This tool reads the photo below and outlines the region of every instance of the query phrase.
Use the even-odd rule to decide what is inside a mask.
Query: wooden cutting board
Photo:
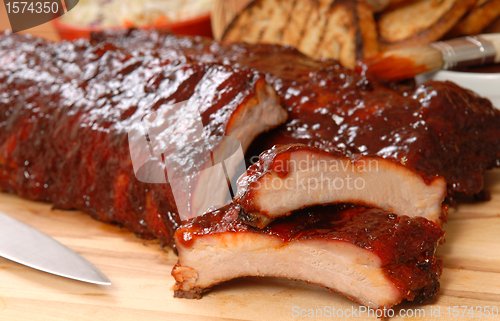
[[[325,289],[300,282],[267,278],[250,278],[234,280],[218,286],[201,300],[174,299],[172,288],[174,281],[170,274],[172,268],[176,261],[176,256],[170,249],[162,250],[156,241],[145,241],[137,238],[127,230],[97,222],[82,212],[51,210],[51,204],[30,202],[14,196],[0,193],[0,210],[52,236],[81,254],[107,275],[112,282],[112,286],[98,286],[70,280],[37,271],[0,258],[0,320],[58,320],[62,321],[93,320],[183,320],[279,320],[314,319],[295,317],[299,311],[307,315],[311,310],[360,309],[358,305],[340,295],[330,293]],[[473,307],[500,306],[500,169],[486,174],[486,186],[492,193],[492,201],[478,204],[463,204],[450,213],[450,219],[446,227],[446,244],[440,247],[437,254],[445,263],[439,295],[435,301],[427,305],[402,304],[395,309],[396,316],[403,309],[425,309],[416,320],[481,320],[467,315],[462,316],[463,306]],[[53,40],[59,39],[51,24],[47,23],[26,31]],[[4,7],[0,4],[0,30],[8,27]],[[440,309],[440,317],[431,317],[431,310]],[[453,306],[461,316],[453,319]],[[334,320],[352,319],[339,317]],[[500,319],[491,317],[486,320]],[[397,317],[390,320],[403,319]]]
[[[77,211],[52,210],[50,204],[31,202],[12,195],[0,194],[0,210],[52,236],[81,254],[106,274],[112,282],[112,286],[99,286],[66,279],[31,269],[4,259],[0,259],[0,320],[163,320],[292,320],[300,309],[323,309],[327,306],[343,309],[359,309],[358,305],[340,295],[330,293],[325,289],[300,282],[267,278],[249,278],[234,280],[216,287],[201,300],[174,299],[172,289],[174,281],[170,274],[177,257],[171,250],[162,250],[157,242],[141,240],[125,229],[95,221],[85,214]],[[492,201],[476,204],[462,204],[450,214],[450,218],[446,226],[446,244],[439,248],[437,255],[444,260],[445,266],[441,280],[441,290],[436,300],[430,304],[421,306],[407,303],[398,306],[395,313],[402,309],[425,309],[426,317],[416,318],[424,320],[445,320],[458,318],[447,317],[448,309],[453,313],[453,306],[500,306],[500,169],[486,173],[486,185],[492,192]],[[441,318],[430,318],[430,311],[440,307]],[[466,315],[462,320],[474,319]],[[461,315],[464,308],[457,308]]]

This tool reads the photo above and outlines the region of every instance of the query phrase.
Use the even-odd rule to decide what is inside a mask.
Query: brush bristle
[[[442,55],[440,51],[429,46],[421,46],[402,49],[382,53],[371,58],[364,59],[359,61],[356,68],[357,72],[368,77],[390,81],[398,81],[414,77],[419,74],[432,70],[442,68],[443,64]]]

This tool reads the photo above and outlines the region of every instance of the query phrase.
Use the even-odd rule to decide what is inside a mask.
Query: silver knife
[[[59,242],[45,234],[7,215],[0,212],[0,256],[35,269],[76,280],[103,285],[111,285],[110,280],[100,271],[83,257]]]

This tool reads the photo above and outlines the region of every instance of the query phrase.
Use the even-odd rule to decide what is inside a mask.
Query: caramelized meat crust
[[[0,35],[0,189],[31,199],[53,202],[57,208],[80,209],[103,221],[122,224],[143,237],[157,237],[172,245],[172,234],[181,223],[169,184],[143,184],[134,178],[125,132],[133,121],[167,103],[174,103],[194,97],[207,104],[201,114],[206,135],[228,133],[234,109],[257,95],[265,80],[273,86],[288,111],[288,118],[285,124],[257,138],[247,154],[251,158],[276,144],[302,143],[328,151],[339,149],[348,157],[371,154],[394,160],[431,176],[440,175],[446,179],[450,193],[474,194],[482,190],[482,171],[500,165],[500,113],[494,109],[489,101],[451,83],[429,82],[414,89],[396,90],[374,80],[361,77],[332,61],[314,61],[289,48],[280,46],[221,43],[197,37],[193,38],[143,31],[131,30],[127,32],[114,32],[94,34],[90,42],[85,40],[53,44],[37,38],[15,35]],[[216,90],[210,94],[198,90],[209,75],[231,75],[227,81],[212,87]],[[213,117],[215,110],[228,105],[233,106],[219,117]],[[222,78],[212,77],[210,84]]]
[[[186,101],[197,106],[203,124],[199,139],[217,136],[230,135],[240,140],[244,150],[258,134],[285,121],[286,115],[274,91],[260,73],[247,69],[239,69],[213,62],[206,63],[186,59],[182,56],[165,55],[126,48],[122,50],[110,43],[93,43],[83,40],[73,42],[51,43],[41,39],[17,35],[0,35],[0,191],[15,193],[28,199],[52,202],[56,208],[83,210],[99,220],[123,225],[144,238],[158,237],[166,244],[173,245],[172,234],[181,222],[170,184],[143,183],[136,178],[132,162],[128,132],[145,117],[175,103]],[[189,118],[191,111],[180,109],[181,117]],[[207,186],[197,186],[203,191]]]
[[[238,219],[240,206],[234,203],[192,220],[178,229],[175,236],[180,258],[172,273],[177,281],[175,288],[177,297],[195,298],[218,283],[241,276],[274,276],[301,280],[327,287],[333,291],[340,292],[358,302],[374,307],[390,307],[404,300],[423,302],[430,300],[439,289],[438,280],[442,270],[442,261],[434,257],[434,251],[445,235],[438,225],[421,217],[400,216],[380,210],[346,205],[318,207],[300,210],[287,217],[275,221],[263,229],[254,228]]]
[[[250,68],[266,74],[266,78],[275,88],[287,109],[289,116],[285,124],[268,133],[261,135],[253,144],[247,154],[249,159],[257,160],[259,154],[277,144],[303,143],[329,151],[341,148],[348,155],[376,155],[395,160],[431,176],[440,175],[446,179],[450,195],[479,193],[483,187],[482,173],[488,169],[500,166],[500,111],[492,107],[491,102],[450,82],[427,82],[416,87],[397,90],[375,80],[363,77],[331,60],[315,61],[301,54],[293,48],[274,45],[221,43],[202,38],[187,38],[132,30],[127,36],[117,33],[102,34],[98,36],[100,40],[122,48],[131,47],[201,61],[214,61],[240,68]]]
[[[375,156],[362,156],[354,159],[344,156],[341,151],[326,152],[310,146],[301,144],[289,144],[273,148],[261,154],[258,162],[252,165],[238,180],[238,191],[234,199],[242,208],[242,218],[251,225],[262,228],[278,217],[289,215],[291,211],[320,204],[353,203],[382,209],[397,214],[404,214],[411,217],[420,216],[439,224],[446,219],[447,209],[443,204],[446,194],[446,181],[441,177],[428,177],[424,174],[394,161]]]
[[[289,47],[219,43],[200,38],[187,38],[153,32],[132,31],[95,34],[92,39],[54,44],[30,36],[0,35],[0,190],[18,194],[28,199],[52,202],[58,208],[83,210],[102,221],[124,225],[142,237],[155,237],[172,246],[175,230],[180,257],[173,274],[177,281],[176,296],[194,297],[216,284],[235,277],[250,275],[264,275],[300,279],[339,291],[361,303],[375,307],[392,306],[404,299],[422,302],[434,296],[443,264],[432,256],[444,233],[437,224],[420,217],[397,216],[386,211],[359,207],[325,207],[306,209],[276,221],[261,231],[237,219],[242,214],[239,205],[232,204],[182,224],[170,184],[141,183],[136,179],[131,159],[127,133],[135,122],[166,105],[191,100],[199,104],[204,137],[236,134],[245,150],[257,135],[283,122],[286,116],[278,102],[284,103],[289,117],[284,125],[261,137],[253,144],[251,156],[276,144],[303,143],[329,152],[340,149],[345,156],[354,159],[369,154],[387,158],[423,172],[430,178],[441,174],[448,182],[448,188],[455,193],[476,193],[482,189],[482,171],[500,164],[499,113],[485,100],[450,83],[429,82],[411,91],[396,91],[374,80],[363,78],[331,61],[314,62]],[[314,271],[320,271],[329,263],[329,277],[316,273],[300,273],[295,267],[310,268],[318,252],[329,255]],[[220,265],[229,259],[239,260],[252,269],[229,269],[220,277]],[[258,109],[250,130],[245,129],[245,111]],[[281,265],[285,270],[276,271],[273,264],[285,259],[298,263]],[[249,248],[255,250],[255,261],[248,261]],[[345,278],[354,270],[354,279]],[[214,253],[205,250],[209,245]]]

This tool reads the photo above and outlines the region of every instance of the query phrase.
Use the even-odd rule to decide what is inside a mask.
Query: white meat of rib
[[[276,237],[262,234],[242,233],[226,233],[215,236],[207,236],[197,239],[195,246],[189,248],[179,247],[179,263],[174,269],[173,274],[177,281],[182,281],[180,290],[189,291],[196,288],[205,289],[234,278],[246,276],[267,276],[301,280],[326,287],[350,297],[360,303],[375,308],[394,305],[401,301],[401,296],[392,282],[384,275],[379,258],[369,251],[343,241],[301,240],[285,242]]]
[[[262,228],[278,217],[287,215],[292,211],[306,207],[320,204],[351,203],[380,208],[396,214],[402,214],[412,217],[420,216],[432,221],[441,223],[444,214],[442,205],[447,191],[446,181],[442,177],[425,178],[421,173],[393,161],[374,156],[365,156],[353,161],[347,157],[337,154],[330,154],[305,145],[296,144],[275,148],[263,154],[258,162],[239,179],[236,200],[241,203],[249,224]],[[286,158],[279,156],[290,153]],[[279,172],[283,170],[286,176]]]

